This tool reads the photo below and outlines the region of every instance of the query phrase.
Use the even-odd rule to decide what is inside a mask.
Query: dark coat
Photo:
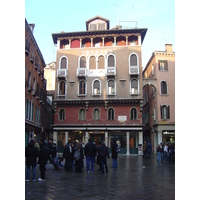
[[[117,151],[116,153],[117,145],[115,142],[113,142],[111,147],[112,155],[112,159],[117,159],[118,155]]]
[[[42,144],[41,146],[40,144],[39,158],[38,163],[42,165],[44,164],[48,164],[47,163],[49,152],[49,150],[46,144]]]
[[[88,142],[85,146],[85,155],[88,156],[96,156],[97,149],[96,145],[92,142]]]
[[[38,156],[39,155],[38,148],[37,149],[34,145],[34,143],[29,143],[27,147],[26,146],[25,151],[26,163],[27,167],[33,166],[33,167],[37,165],[36,159]]]
[[[107,145],[106,147],[105,144],[102,144],[100,148],[99,146],[99,152],[98,150],[100,157],[104,157],[105,159],[107,156],[109,160],[109,153]]]
[[[66,158],[64,159],[71,158],[71,154],[73,153],[70,153],[70,150],[68,145],[65,145],[63,153],[63,157]]]

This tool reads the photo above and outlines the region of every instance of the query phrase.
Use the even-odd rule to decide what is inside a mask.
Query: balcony
[[[129,75],[139,75],[139,66],[129,66]]]
[[[111,76],[115,77],[116,75],[116,67],[107,67],[107,76]]]
[[[67,75],[67,70],[65,69],[57,69],[57,78],[63,79],[61,78],[66,79]]]
[[[77,71],[77,77],[81,78],[85,78],[87,74],[86,72],[86,68],[78,68]]]

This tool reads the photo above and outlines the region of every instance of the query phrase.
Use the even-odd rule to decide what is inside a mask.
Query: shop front
[[[101,127],[97,127],[91,128],[93,127],[85,128],[76,128],[58,127],[54,127],[53,135],[53,139],[56,144],[57,144],[59,154],[60,153],[62,153],[65,145],[68,141],[75,142],[79,141],[80,142],[84,143],[84,145],[87,143],[89,138],[93,138],[92,139],[98,147],[100,142],[105,141],[105,143],[109,148],[110,150],[113,139],[115,139],[119,145],[120,146],[120,150],[119,154],[124,154],[128,155],[133,154],[138,155],[138,146],[143,144],[143,136],[142,127],[138,128],[127,128],[124,130],[122,130],[126,128],[118,128],[104,127],[106,128]]]

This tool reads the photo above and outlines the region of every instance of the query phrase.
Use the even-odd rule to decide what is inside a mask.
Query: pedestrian
[[[37,181],[45,181],[45,175],[46,165],[48,160],[49,152],[47,145],[44,140],[45,139],[41,139],[40,141],[40,145],[39,158],[38,162],[40,165],[40,169],[41,177],[37,179],[39,180]]]
[[[72,171],[71,164],[72,150],[71,143],[69,140],[68,144],[67,142],[64,148],[63,155],[63,156],[65,159],[65,166],[64,167],[66,171]]]
[[[76,144],[77,146],[77,147],[74,153],[75,167],[75,172],[83,172],[82,168],[83,166],[82,164],[84,156],[83,158],[83,148],[81,143],[80,142]]]
[[[89,174],[90,170],[90,163],[91,165],[91,172],[95,171],[94,170],[94,161],[96,154],[97,148],[95,144],[93,143],[91,138],[89,138],[88,142],[85,146],[86,163],[87,167],[87,171]]]
[[[150,142],[148,142],[147,145],[147,158],[149,158],[149,160],[151,156],[152,146]]]
[[[109,160],[109,154],[108,147],[106,146],[104,141],[103,141],[99,151],[101,160],[101,169],[103,174],[104,172],[104,164],[105,166],[106,173],[108,173],[107,158],[107,156]],[[115,143],[116,145],[116,140]]]
[[[167,156],[168,152],[168,146],[165,142],[164,149],[164,161],[167,162],[167,158],[168,154]]]
[[[158,143],[157,150],[157,160],[160,161],[161,161],[161,157],[162,145],[162,141],[159,145]]]
[[[118,161],[117,163],[118,154],[117,150],[118,146],[115,139],[114,138],[111,146],[112,156],[112,168],[114,169],[118,168]]]
[[[101,142],[99,142],[99,145],[97,151],[97,165],[99,165],[99,169],[101,172],[101,161],[100,152]]]
[[[52,139],[49,139],[47,146],[49,151],[48,160],[51,162],[49,163],[53,163],[52,152],[53,143],[52,145]]]
[[[34,146],[34,140],[31,140],[27,147],[25,149],[26,165],[26,177],[25,181],[29,181],[30,177],[30,167],[32,167],[32,181],[36,181],[36,166],[37,164],[36,159],[38,156],[39,155],[38,148]]]
[[[52,163],[54,167],[56,170],[60,170],[61,168],[60,169],[60,164],[59,160],[57,156],[57,148],[56,143],[53,143],[53,145],[51,149],[52,160],[53,162]]]
[[[147,142],[145,141],[143,145],[143,158],[147,158]]]

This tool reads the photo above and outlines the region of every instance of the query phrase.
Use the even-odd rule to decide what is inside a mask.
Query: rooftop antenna
[[[113,4],[118,7],[118,27],[119,25],[119,6],[117,4]]]

